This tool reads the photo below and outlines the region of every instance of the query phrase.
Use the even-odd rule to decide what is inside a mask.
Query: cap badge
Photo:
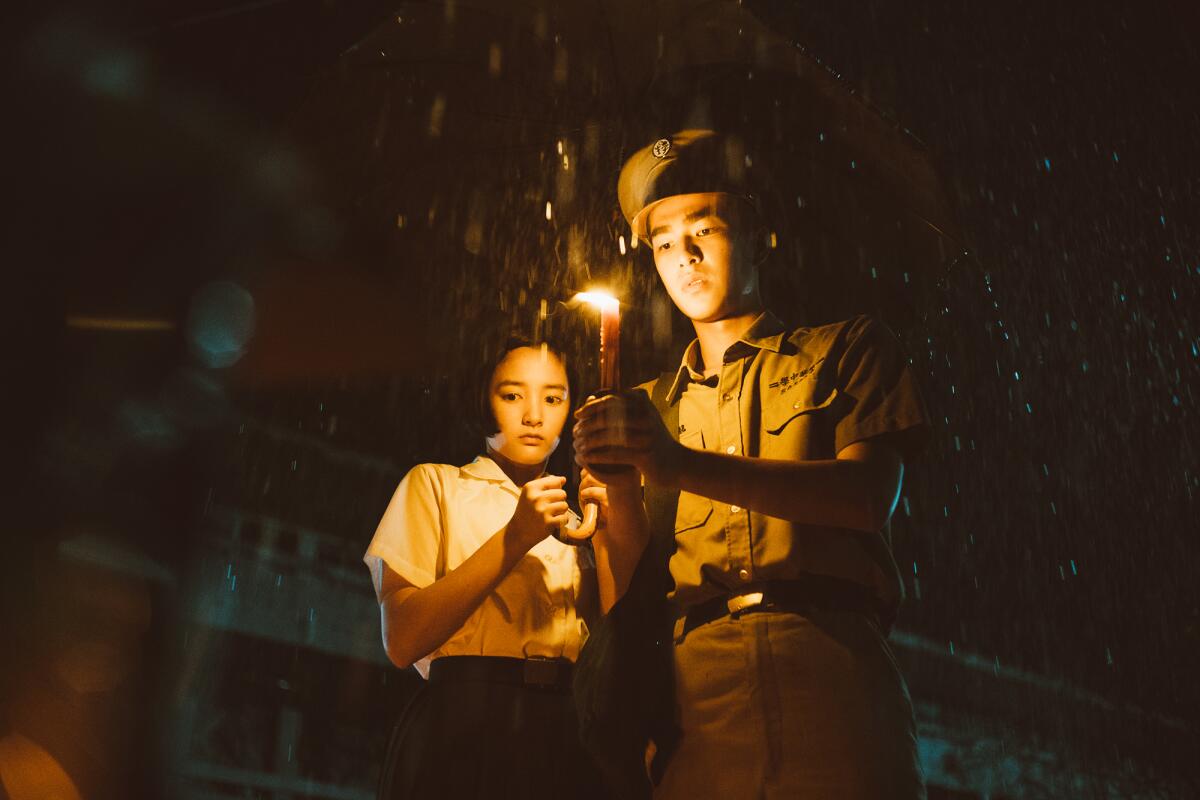
[[[664,138],[658,140],[653,144],[651,152],[656,158],[661,159],[665,158],[668,154],[671,148],[671,143],[669,139]]]

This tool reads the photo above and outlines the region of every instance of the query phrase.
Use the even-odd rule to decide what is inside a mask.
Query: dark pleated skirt
[[[605,797],[598,774],[579,744],[578,722],[570,692],[481,681],[446,681],[427,682],[407,706],[390,739],[379,787],[379,800],[407,800],[411,798],[477,798],[525,800]]]

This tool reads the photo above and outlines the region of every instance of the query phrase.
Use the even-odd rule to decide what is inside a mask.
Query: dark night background
[[[458,433],[423,423],[457,387],[455,369],[430,363],[455,351],[456,341],[424,341],[426,316],[458,314],[467,329],[496,301],[489,279],[464,273],[493,262],[464,255],[464,264],[403,265],[404,240],[381,235],[363,196],[364,154],[345,149],[357,102],[338,95],[347,71],[339,57],[393,14],[393,4],[300,1],[248,3],[49,3],[26,15],[8,59],[9,286],[6,397],[15,466],[4,596],[13,654],[33,653],[54,545],[82,525],[104,529],[179,573],[188,568],[196,517],[213,498],[246,506],[246,487],[290,461],[292,476],[252,497],[259,508],[336,532],[362,550],[395,482],[391,471],[371,479],[329,460],[305,479],[288,447],[299,430],[401,471],[419,460],[455,460],[468,448]],[[910,589],[900,628],[1169,720],[1186,743],[1200,721],[1200,548],[1196,543],[1200,353],[1200,62],[1196,11],[1185,3],[874,2],[746,2],[748,8],[841,74],[841,79],[923,141],[944,178],[974,259],[929,278],[923,307],[897,321],[939,423],[932,449],[913,467],[896,520],[896,554]],[[259,332],[231,377],[179,369],[191,357],[184,333],[122,334],[63,328],[64,317],[80,314],[184,321],[197,288],[224,277],[243,281],[259,301]],[[143,663],[146,705],[166,691],[176,663],[164,655]],[[418,314],[395,312],[441,274],[456,293]],[[627,357],[628,377],[645,379],[666,355],[661,343]],[[172,636],[169,610],[150,627],[149,651]],[[137,409],[157,405],[174,409],[162,431]],[[15,656],[6,675],[15,694],[24,662]],[[286,297],[274,312],[261,297]],[[543,287],[531,278],[526,302]]]

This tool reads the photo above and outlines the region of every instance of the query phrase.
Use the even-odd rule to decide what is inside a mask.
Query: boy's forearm
[[[607,526],[596,533],[593,542],[596,559],[598,589],[602,613],[607,613],[625,593],[648,540],[649,526],[640,486],[628,487],[609,486]]]
[[[674,488],[771,516],[802,524],[878,532],[886,523],[896,502],[903,465],[896,456],[868,460],[840,459],[798,461],[754,458],[681,448],[671,479]]]

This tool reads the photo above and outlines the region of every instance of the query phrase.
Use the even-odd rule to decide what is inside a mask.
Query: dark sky
[[[1153,3],[1132,8],[1096,4],[854,3],[802,19],[818,49],[929,144],[952,183],[990,282],[976,287],[991,302],[973,303],[964,295],[948,310],[961,337],[987,327],[994,352],[976,346],[965,363],[941,364],[927,386],[933,404],[950,415],[940,451],[913,478],[933,505],[912,545],[926,592],[910,609],[917,627],[951,633],[956,623],[967,640],[1040,670],[1082,676],[1102,691],[1194,715],[1200,706],[1193,681],[1200,644],[1196,583],[1197,401],[1200,174],[1197,60],[1190,45],[1197,19],[1180,4]],[[954,435],[980,442],[972,458],[955,452]],[[947,382],[968,396],[956,401],[946,397]]]
[[[940,425],[931,452],[913,468],[897,523],[897,557],[913,594],[900,625],[1006,663],[1067,678],[1108,696],[1195,719],[1200,715],[1200,603],[1195,495],[1200,489],[1197,443],[1200,271],[1200,89],[1195,20],[1184,3],[1152,2],[1119,8],[1093,3],[874,2],[748,4],[777,29],[789,33],[925,142],[944,174],[979,262],[951,274],[921,333],[904,332]],[[274,140],[293,137],[317,86],[338,76],[338,54],[389,16],[388,4],[297,2],[248,4],[224,14],[221,2],[42,5],[14,52],[18,186],[16,262],[28,269],[34,299],[19,319],[35,336],[9,342],[30,394],[16,405],[30,458],[44,457],[45,431],[102,415],[97,409],[156,383],[183,354],[179,340],[108,348],[103,359],[55,327],[62,314],[83,305],[108,313],[180,317],[195,286],[230,269],[213,265],[241,248],[249,230],[287,228],[296,208],[238,178],[245,153],[270,152]],[[337,443],[399,463],[436,457],[430,442],[380,412],[380,430],[369,430],[375,405],[411,410],[421,379],[365,383]],[[246,404],[289,425],[311,399],[347,396],[314,379],[296,388],[258,389]],[[311,163],[316,176],[344,173],[356,154]],[[320,197],[321,177],[290,187],[294,196]],[[180,154],[197,118],[209,138]],[[116,52],[88,72],[83,53]],[[354,210],[330,202],[349,234]],[[341,241],[339,252],[360,253],[373,245]],[[377,517],[378,486],[362,514]],[[85,441],[84,449],[110,447],[102,437]]]

